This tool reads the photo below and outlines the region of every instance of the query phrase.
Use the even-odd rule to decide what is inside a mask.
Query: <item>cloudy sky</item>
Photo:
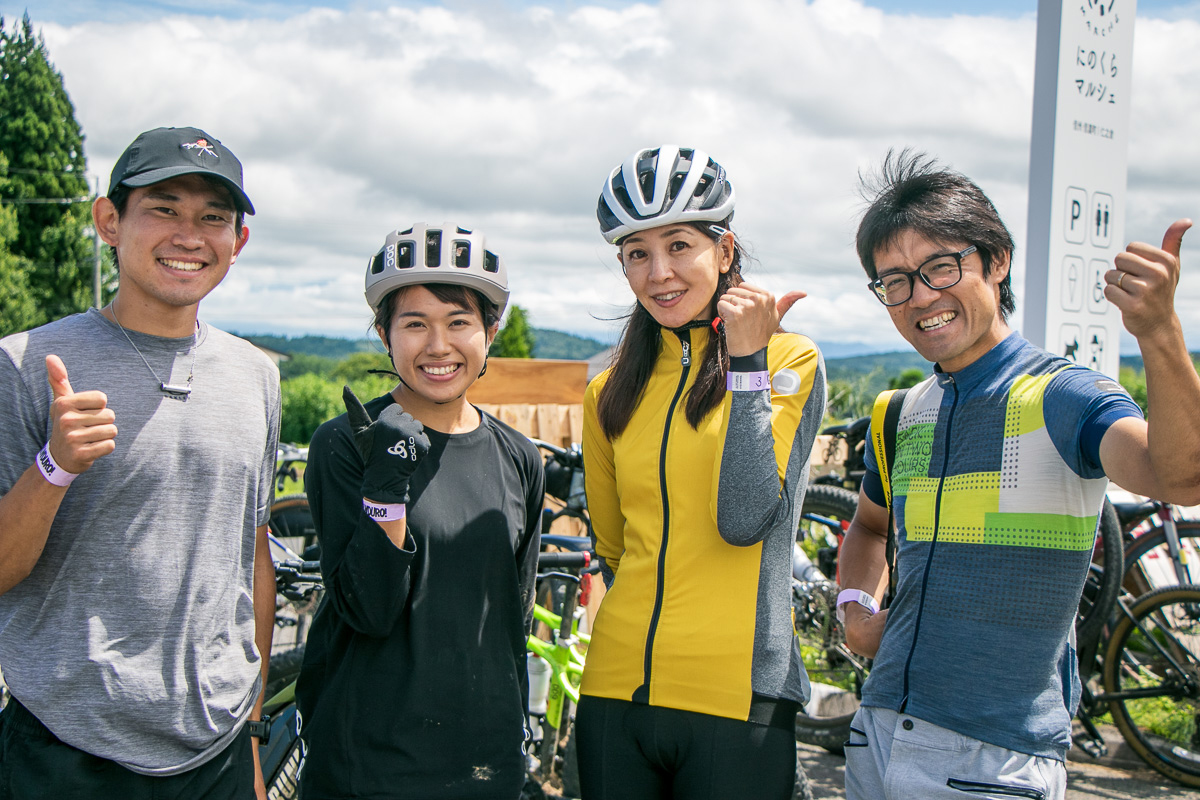
[[[851,246],[859,212],[855,175],[877,163],[890,147],[922,148],[976,179],[993,199],[1017,239],[1016,288],[1022,297],[1037,1],[869,0],[666,0],[658,3],[600,2],[276,2],[152,0],[0,0],[0,12],[10,26],[26,9],[41,30],[85,132],[90,169],[106,189],[111,165],[137,132],[162,125],[201,126],[239,154],[256,208],[250,243],[229,278],[203,303],[202,316],[221,327],[245,333],[364,335],[370,317],[361,293],[365,265],[389,231],[419,221],[449,221],[483,230],[508,265],[514,301],[529,310],[534,325],[609,339],[632,297],[594,219],[596,197],[609,170],[637,148],[669,142],[705,149],[726,167],[738,190],[737,229],[758,258],[750,278],[778,292],[797,287],[809,293],[784,322],[825,344],[863,342],[878,350],[905,347],[865,285]],[[1158,242],[1171,219],[1200,213],[1200,2],[1141,0],[1136,24],[1126,238]],[[1200,234],[1198,230],[1186,243],[1178,306],[1192,349],[1200,349]]]

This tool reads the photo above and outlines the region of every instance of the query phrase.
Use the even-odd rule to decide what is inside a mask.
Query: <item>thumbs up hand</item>
[[[1114,258],[1114,269],[1106,273],[1105,296],[1120,309],[1124,326],[1134,336],[1140,338],[1160,331],[1172,335],[1179,325],[1174,309],[1174,294],[1180,278],[1180,250],[1184,234],[1192,225],[1191,220],[1181,219],[1173,222],[1164,235],[1161,248],[1142,242],[1134,242]]]
[[[768,290],[746,283],[736,286],[719,298],[716,306],[717,314],[724,320],[727,346],[731,356],[741,356],[750,355],[767,346],[771,337],[779,327],[782,318],[796,302],[807,295],[801,291],[789,291],[778,299]]]
[[[50,444],[51,455],[63,470],[76,474],[86,471],[96,459],[113,452],[117,433],[114,412],[108,408],[106,395],[99,391],[73,392],[64,362],[57,355],[47,355],[46,360],[47,376],[53,396],[51,407],[52,430]]]

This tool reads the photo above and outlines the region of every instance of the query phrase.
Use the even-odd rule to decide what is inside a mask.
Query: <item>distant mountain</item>
[[[381,352],[379,341],[372,339],[351,339],[311,335],[293,337],[265,335],[248,335],[243,337],[260,346],[290,355],[304,354],[339,360],[358,352]],[[584,360],[607,348],[605,344],[596,340],[554,330],[534,328],[533,333],[535,338],[534,357],[573,360]]]
[[[541,358],[577,360],[584,360],[609,347],[600,341],[563,332],[547,329],[534,328],[534,357]]]
[[[294,337],[266,335],[247,335],[242,337],[259,346],[290,355],[304,354],[339,360],[358,352],[381,352],[381,347],[378,340],[364,339],[354,340],[350,339],[315,335],[307,335]]]
[[[898,375],[906,369],[915,368],[929,373],[933,366],[914,351],[841,355],[845,353],[860,353],[871,346],[863,343],[826,342],[819,344],[826,359],[828,379],[852,382],[871,376],[868,382],[873,389],[877,383],[884,389],[888,379]],[[254,343],[289,355],[304,354],[339,360],[358,352],[381,352],[378,341],[371,339],[350,339],[311,335],[294,337],[263,335],[244,336]],[[534,328],[535,344],[534,357],[573,360],[585,360],[609,347],[597,340],[555,330]],[[1140,355],[1121,356],[1120,365],[1142,370],[1142,360]]]

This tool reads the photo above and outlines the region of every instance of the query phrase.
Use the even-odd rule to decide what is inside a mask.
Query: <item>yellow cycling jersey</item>
[[[765,352],[733,361],[732,374],[754,359],[757,379],[741,382],[765,388],[726,392],[723,402],[694,429],[685,418],[686,397],[713,333],[704,327],[678,333],[663,329],[661,352],[645,391],[624,432],[611,442],[604,436],[596,415],[597,398],[610,373],[604,372],[590,383],[585,397],[584,453],[587,497],[598,553],[614,578],[596,619],[582,686],[582,693],[747,720],[754,696],[806,702],[809,686],[793,633],[791,610],[791,556],[814,438],[823,417],[826,393],[823,361],[813,341],[796,334],[775,334]]]

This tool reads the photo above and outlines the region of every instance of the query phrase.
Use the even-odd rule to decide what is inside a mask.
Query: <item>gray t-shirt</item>
[[[266,523],[272,494],[280,409],[279,372],[268,358],[247,342],[201,323],[196,338],[167,339],[127,332],[162,381],[186,385],[194,356],[192,391],[185,401],[168,397],[119,328],[94,309],[0,341],[0,417],[5,423],[0,445],[0,494],[8,492],[49,438],[51,393],[44,358],[53,352],[64,361],[74,391],[105,391],[118,428],[115,452],[99,459],[69,487],[39,559],[28,578],[0,597],[0,664],[13,695],[64,742],[144,774],[169,775],[192,769],[222,751],[253,708],[259,688],[260,657],[256,649],[252,592],[255,528]]]

